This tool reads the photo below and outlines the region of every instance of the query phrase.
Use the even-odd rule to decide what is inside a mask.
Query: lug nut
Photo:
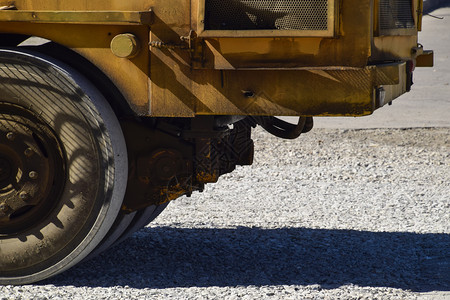
[[[25,156],[29,157],[32,156],[34,152],[32,148],[27,148],[24,152]]]
[[[15,134],[12,132],[8,132],[6,136],[8,140],[12,140],[11,141],[15,139]]]
[[[26,200],[29,198],[29,194],[26,192],[24,191],[19,194],[19,198],[25,201]]]
[[[9,210],[9,206],[5,203],[0,203],[0,213],[6,214],[5,213]]]
[[[29,177],[32,179],[37,179],[38,177],[38,173],[35,171],[30,171],[29,173]]]

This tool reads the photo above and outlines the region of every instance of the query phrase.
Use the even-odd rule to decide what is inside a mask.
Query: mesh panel
[[[311,30],[317,30],[321,31],[328,30],[328,5],[329,0],[206,0],[205,30],[210,30]]]
[[[391,29],[404,29],[415,28],[414,20],[412,14],[411,0],[380,0],[380,29],[384,30]]]

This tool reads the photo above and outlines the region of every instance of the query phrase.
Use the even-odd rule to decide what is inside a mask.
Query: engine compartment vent
[[[381,33],[387,33],[392,30],[413,29],[415,28],[415,24],[414,19],[412,13],[412,4],[411,0],[380,0],[379,5],[379,27]]]
[[[334,15],[332,14],[334,2],[333,0],[205,0],[205,17],[204,22],[205,26],[204,30],[281,30],[316,31],[330,31],[330,18],[333,19]]]

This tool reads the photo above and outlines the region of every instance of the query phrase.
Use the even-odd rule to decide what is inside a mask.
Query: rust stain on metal
[[[15,5],[16,10],[0,10],[0,32],[7,32],[41,36],[73,49],[94,63],[113,80],[138,115],[177,117],[191,117],[198,115],[248,114],[253,115],[365,115],[376,110],[374,92],[380,85],[378,81],[384,70],[366,73],[369,64],[392,59],[404,61],[417,59],[410,51],[417,46],[417,31],[420,27],[422,5],[420,0],[411,1],[410,24],[406,31],[401,28],[382,29],[386,22],[379,17],[380,1],[327,1],[326,20],[323,31],[312,31],[306,28],[296,30],[247,30],[222,30],[206,23],[205,12],[208,8],[204,1],[152,0],[119,2],[110,0],[103,0],[92,2],[75,1],[65,2],[16,0]],[[107,54],[112,38],[123,33],[131,33],[144,44],[151,45],[150,49],[142,49],[136,57],[125,63],[122,58]],[[257,102],[271,102],[262,107],[242,98],[241,90],[251,90],[255,92]],[[329,76],[328,69],[340,68],[341,76],[335,77],[345,80],[338,84]],[[418,66],[431,64],[431,55],[417,55]],[[132,58],[136,49],[131,49],[127,55],[118,56]],[[367,77],[357,84],[358,77],[365,72]],[[385,78],[395,82],[399,79],[386,74]],[[382,83],[389,86],[406,83]],[[113,46],[113,50],[121,50],[120,46]],[[9,3],[1,2],[6,8]],[[360,70],[352,73],[351,68]],[[357,87],[351,91],[348,87]]]
[[[53,23],[76,24],[118,24],[141,25],[151,25],[153,19],[153,15],[152,11],[141,11],[137,12],[127,11],[120,12],[116,11],[28,11],[14,10],[8,7],[4,9],[0,9],[0,22],[20,22],[43,23]]]

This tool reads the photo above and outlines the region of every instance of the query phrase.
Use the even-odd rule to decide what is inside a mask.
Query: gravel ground
[[[95,259],[39,284],[23,286],[0,286],[0,299],[147,299],[166,298],[189,299],[401,299],[450,299],[450,128],[425,129],[389,129],[355,130],[316,129],[297,140],[289,141],[277,139],[260,130],[255,131],[256,152],[255,163],[252,167],[240,167],[233,173],[222,177],[217,184],[210,184],[204,193],[173,201],[155,222],[120,245]]]

